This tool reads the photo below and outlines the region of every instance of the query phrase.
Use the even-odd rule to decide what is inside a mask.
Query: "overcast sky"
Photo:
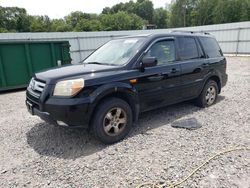
[[[62,18],[73,11],[82,11],[88,13],[101,13],[102,9],[105,7],[114,5],[120,2],[127,2],[130,0],[70,0],[72,1],[66,0],[0,0],[0,6],[5,6],[3,7],[10,6],[15,6],[23,8],[25,8],[30,15],[47,15],[51,18]],[[154,4],[155,9],[156,8],[161,7],[165,7],[165,4],[171,2],[171,0],[151,0]]]

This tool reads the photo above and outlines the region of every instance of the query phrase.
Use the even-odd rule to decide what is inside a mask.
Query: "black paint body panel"
[[[178,52],[175,63],[170,64],[145,68],[145,71],[141,71],[138,67],[142,57],[148,47],[156,40],[178,40],[178,37],[183,36],[195,37],[198,43],[199,34],[169,33],[171,34],[157,34],[145,36],[137,36],[144,38],[144,42],[137,54],[124,66],[115,66],[88,64],[82,64],[65,66],[44,71],[35,74],[33,78],[47,82],[44,90],[39,99],[34,98],[27,90],[27,101],[31,102],[38,112],[47,112],[54,121],[58,120],[73,126],[81,126],[88,127],[93,113],[99,102],[105,97],[113,95],[126,97],[132,102],[134,115],[136,120],[139,113],[156,108],[180,102],[198,97],[207,80],[212,77],[218,78],[222,88],[227,82],[226,65],[226,60],[224,56],[216,58],[201,57],[201,58],[183,61],[178,58]],[[53,96],[53,91],[56,83],[61,80],[73,79],[76,78],[83,78],[86,82],[83,90],[75,96],[71,97],[57,97]],[[137,79],[137,84],[130,84],[130,79]],[[211,37],[209,34],[205,37]]]

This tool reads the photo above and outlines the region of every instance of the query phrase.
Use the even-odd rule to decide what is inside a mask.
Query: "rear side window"
[[[178,49],[180,60],[186,60],[199,58],[199,54],[195,39],[191,37],[179,37],[178,40],[178,47],[179,47]]]
[[[223,55],[221,50],[217,42],[214,38],[206,37],[200,37],[200,40],[202,45],[204,49],[206,54],[207,54],[209,58],[217,57],[221,57]]]

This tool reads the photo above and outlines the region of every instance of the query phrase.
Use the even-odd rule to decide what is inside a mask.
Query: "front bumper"
[[[53,119],[50,115],[50,114],[46,112],[42,112],[36,108],[32,106],[32,102],[31,104],[27,99],[26,101],[26,105],[28,110],[31,115],[35,115],[40,117],[40,118],[46,122],[50,123],[48,124],[58,125],[56,120]]]
[[[71,127],[81,127],[88,128],[90,117],[89,108],[89,104],[88,100],[79,98],[75,99],[71,98],[54,98],[52,97],[46,100],[44,103],[38,100],[35,100],[31,97],[30,97],[28,92],[27,91],[26,104],[27,108],[29,112],[33,115],[39,116],[41,119],[50,124],[59,125],[67,125]]]

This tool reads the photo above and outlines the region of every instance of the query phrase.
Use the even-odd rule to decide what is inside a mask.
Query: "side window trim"
[[[206,59],[209,58],[206,52],[205,51],[205,50],[201,42],[201,41],[200,37],[197,37],[197,41],[202,51],[202,52]]]
[[[151,42],[144,52],[145,53],[147,53],[152,46],[158,42],[165,41],[171,41],[171,40],[175,41],[175,38],[173,37],[166,37],[162,38],[159,38]]]

